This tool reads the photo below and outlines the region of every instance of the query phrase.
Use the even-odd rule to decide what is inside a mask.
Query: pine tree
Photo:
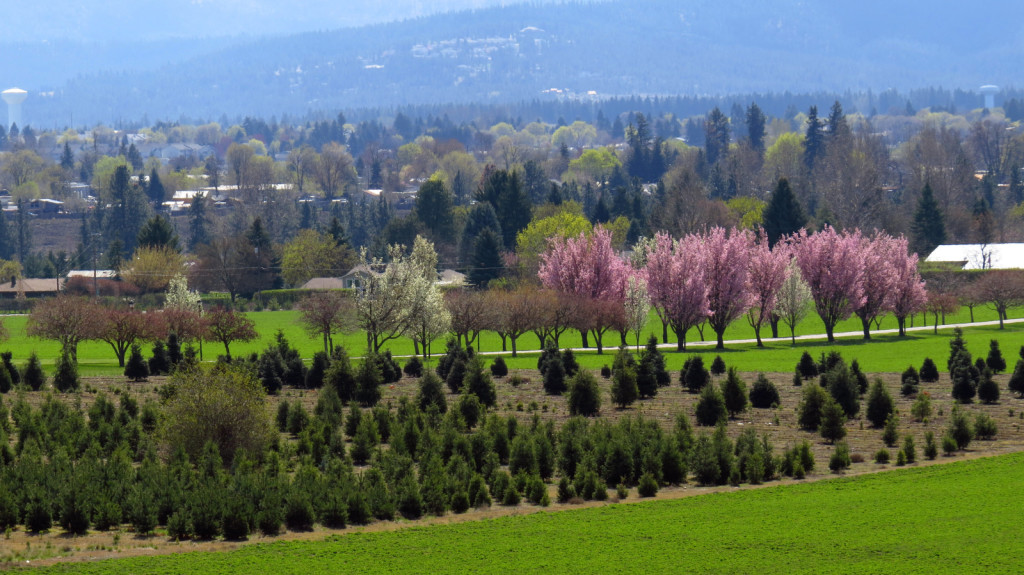
[[[702,390],[698,401],[695,408],[695,414],[698,424],[704,426],[713,426],[727,419],[728,415],[725,401],[717,387],[710,385],[706,385]]]
[[[165,189],[155,168],[153,168],[149,176],[146,189],[146,193],[149,198],[158,208],[165,199]]]
[[[630,364],[625,364],[621,368],[614,370],[613,377],[613,382],[611,388],[611,401],[621,409],[624,409],[636,401],[639,395],[639,391],[637,385],[637,371],[635,366]]]
[[[472,255],[471,266],[467,279],[470,284],[480,287],[486,287],[490,281],[501,277],[504,265],[500,252],[501,246],[499,237],[493,230],[485,229],[475,239]]]
[[[137,344],[133,344],[131,348],[131,352],[125,367],[124,374],[125,376],[135,382],[143,381],[148,378],[150,371],[148,366],[141,353],[141,347]]]
[[[844,438],[847,432],[845,425],[846,421],[846,416],[841,406],[830,398],[826,402],[822,409],[821,420],[819,426],[819,432],[824,439],[830,443],[833,443]]]
[[[946,240],[944,216],[938,203],[935,199],[930,185],[926,184],[919,199],[911,227],[911,233],[910,237],[912,249],[922,257],[927,257],[935,248]]]
[[[894,412],[895,408],[895,404],[892,398],[881,379],[876,379],[869,390],[866,409],[866,416],[873,426],[877,428],[883,425],[890,414]]]
[[[998,340],[990,340],[990,349],[986,361],[987,367],[992,370],[993,373],[997,374],[1006,370],[1006,361],[1002,356]]]
[[[33,351],[30,355],[23,371],[23,381],[32,391],[38,391],[42,388],[46,381],[46,375],[42,368],[37,354]]]
[[[807,225],[807,218],[798,200],[794,194],[787,179],[782,177],[778,182],[763,212],[763,227],[770,246],[774,246],[782,237],[796,232]]]
[[[805,147],[804,156],[804,164],[809,172],[813,172],[817,161],[825,153],[823,126],[821,121],[818,117],[818,111],[816,106],[811,106],[807,115],[805,137],[804,143]]]
[[[991,370],[987,368],[982,373],[980,382],[978,383],[977,393],[979,400],[986,404],[993,404],[998,402],[1000,397],[1000,390],[998,385],[993,379]]]
[[[939,380],[939,375],[937,367],[931,358],[925,358],[919,371],[919,377],[922,382],[935,382]]]
[[[56,366],[56,370],[53,377],[53,384],[56,389],[62,392],[74,391],[79,388],[80,382],[76,363],[69,353],[66,352],[57,358]]]
[[[725,405],[730,417],[734,417],[747,409],[748,401],[747,393],[745,384],[740,378],[735,367],[731,367],[728,371],[728,376],[721,386]]]
[[[1016,362],[1014,370],[1010,377],[1008,384],[1009,390],[1017,393],[1019,398],[1024,398],[1024,358]]]

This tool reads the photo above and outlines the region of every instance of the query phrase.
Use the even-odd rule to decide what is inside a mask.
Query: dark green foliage
[[[635,365],[624,361],[622,367],[614,370],[613,375],[613,381],[611,387],[611,401],[621,409],[624,409],[635,402],[640,394],[637,385],[637,373]],[[626,353],[624,349],[619,351],[620,355]]]
[[[477,395],[470,393],[468,390],[460,396],[457,406],[458,411],[468,428],[473,428],[479,423],[483,410],[481,403]]]
[[[356,385],[355,374],[352,368],[348,355],[343,347],[339,345],[334,348],[331,364],[325,375],[325,385],[332,387],[335,391],[342,402],[347,403],[355,399],[356,393]]]
[[[888,418],[895,410],[895,403],[885,386],[884,382],[880,379],[876,379],[871,386],[868,396],[866,410],[866,417],[871,423],[873,427],[878,428],[882,427],[886,422]]]
[[[838,365],[844,362],[841,353],[835,350],[832,350],[827,353],[823,352],[821,353],[817,364],[817,368],[819,375],[824,373],[832,369]]]
[[[561,358],[566,377],[572,377],[579,371],[580,367],[571,348],[567,348],[561,352]]]
[[[600,411],[601,400],[599,387],[596,378],[588,370],[580,370],[570,381],[568,403],[570,414],[591,417],[596,416]]]
[[[901,450],[905,457],[906,463],[910,464],[916,462],[917,454],[915,443],[911,435],[905,435],[903,446]]]
[[[452,393],[461,393],[465,378],[466,368],[466,361],[458,357],[451,365],[446,376],[446,382],[448,387]],[[439,364],[438,369],[438,375],[441,376],[441,367]]]
[[[494,377],[504,377],[508,375],[508,368],[503,358],[500,356],[495,358],[490,367],[491,372]]]
[[[374,449],[380,444],[380,438],[375,419],[369,415],[361,417],[353,439],[350,454],[354,463],[358,465],[364,465],[369,461]]]
[[[927,257],[937,246],[945,242],[946,236],[943,213],[939,204],[935,199],[930,185],[926,183],[919,198],[911,227],[911,249],[923,257]]]
[[[890,413],[886,420],[883,430],[882,440],[888,447],[894,447],[898,439],[898,427],[899,417],[894,413]]]
[[[655,396],[659,387],[665,387],[671,383],[671,377],[666,368],[665,358],[657,346],[657,338],[652,335],[648,340],[645,348],[640,357],[638,369],[638,388],[641,399]]]
[[[20,510],[16,499],[9,489],[0,490],[0,530],[6,531],[8,529],[13,530],[15,526],[19,523]]]
[[[868,388],[868,381],[867,377],[860,368],[859,363],[855,358],[850,365],[850,373],[856,383],[856,388],[859,396],[867,392]]]
[[[691,457],[691,466],[696,478],[697,482],[702,485],[714,485],[718,483],[722,474],[717,457],[715,453],[715,447],[710,437],[705,434],[701,434],[697,439],[694,445]]]
[[[734,417],[738,414],[746,411],[748,404],[748,398],[745,384],[740,378],[735,367],[728,369],[728,376],[721,386],[722,395],[724,399],[726,408],[730,417]]]
[[[768,408],[780,404],[780,396],[776,387],[763,373],[759,373],[757,378],[754,383],[749,394],[750,403],[755,408]]]
[[[917,393],[920,380],[920,378],[917,370],[911,364],[901,375],[901,394],[904,396],[910,396]]]
[[[657,493],[659,487],[656,479],[649,472],[642,475],[638,484],[638,493],[640,497],[654,497]]]
[[[275,419],[276,424],[279,431],[283,432],[287,430],[290,405],[288,401],[281,401],[278,405],[278,407]]]
[[[566,379],[566,372],[560,356],[557,352],[555,358],[545,362],[545,369],[543,373],[543,387],[546,393],[550,395],[561,395],[567,390]]]
[[[763,213],[763,226],[770,246],[774,246],[783,236],[797,232],[807,224],[807,219],[799,202],[792,190],[787,179],[780,178]]]
[[[345,435],[351,438],[355,436],[361,422],[363,414],[362,410],[357,405],[353,404],[349,408],[349,413],[345,419],[345,430],[344,428]]]
[[[1017,393],[1019,398],[1024,398],[1024,359],[1016,361],[1014,370],[1009,379],[1008,386],[1009,390]]]
[[[985,404],[993,404],[998,402],[1000,398],[1000,390],[998,385],[993,378],[993,373],[987,366],[982,372],[981,379],[978,384],[977,391],[978,399]]]
[[[60,526],[68,533],[74,535],[82,535],[86,533],[90,525],[89,512],[85,507],[87,505],[83,491],[75,488],[67,488],[64,494],[60,506]]]
[[[938,450],[933,431],[925,431],[925,438],[924,455],[929,460],[934,460],[937,456]]]
[[[446,353],[439,359],[436,371],[438,376],[442,379],[447,381],[449,373],[456,361],[461,361],[464,363],[469,359],[467,353],[458,343],[454,338],[450,338],[447,342]],[[453,390],[453,393],[457,393],[459,390]]]
[[[980,440],[989,440],[994,438],[997,433],[997,425],[994,419],[983,411],[976,414],[973,429],[975,437]]]
[[[972,366],[967,367],[959,366],[951,371],[953,381],[952,392],[953,399],[960,403],[966,404],[972,402],[977,391],[976,384],[971,372]]]
[[[818,375],[818,365],[806,350],[802,355],[797,365],[797,371],[804,380],[808,380]]]
[[[238,492],[229,494],[225,501],[225,511],[222,517],[221,531],[226,540],[246,540],[256,524],[256,514],[253,502]]]
[[[330,360],[328,355],[324,351],[319,351],[314,354],[311,365],[306,374],[304,383],[304,387],[308,389],[319,389],[324,385],[326,374],[330,365]]]
[[[874,457],[875,463],[884,465],[889,463],[891,458],[890,452],[884,448],[877,451]]]
[[[299,401],[295,401],[288,411],[287,422],[287,431],[297,437],[309,424],[310,418],[308,413]]]
[[[372,354],[366,357],[360,366],[355,378],[356,388],[356,393],[355,400],[365,407],[373,406],[380,400],[381,394],[380,389],[383,379],[380,369],[380,365],[375,356]]]
[[[837,363],[821,374],[821,385],[828,390],[835,401],[842,407],[848,418],[855,417],[860,410],[859,399],[859,386],[856,377],[841,359]]]
[[[1005,360],[1002,356],[998,340],[990,340],[990,349],[986,361],[986,365],[995,374],[1001,373],[1006,370],[1007,365]]]
[[[268,349],[261,354],[258,361],[257,370],[257,376],[261,382],[266,393],[276,395],[284,385],[283,376],[285,368],[279,352],[276,346],[271,345]]]
[[[182,509],[174,512],[167,520],[167,528],[168,536],[175,541],[186,540],[194,536],[194,529],[188,512]],[[274,534],[278,533],[275,530]]]
[[[798,421],[801,428],[810,431],[817,431],[820,424],[823,409],[828,399],[828,395],[822,387],[818,385],[809,385],[804,387],[802,398],[798,408]]]
[[[695,408],[695,415],[698,425],[705,426],[715,426],[720,422],[726,420],[728,416],[724,398],[717,388],[709,385],[702,389],[700,396]]]
[[[375,356],[379,364],[379,368],[383,379],[383,383],[394,383],[400,381],[402,377],[402,370],[400,365],[394,360],[390,350],[386,350],[383,354],[378,354]]]
[[[557,501],[560,503],[567,503],[572,499],[576,497],[576,492],[574,486],[570,483],[569,478],[563,475],[559,482],[557,489]]]
[[[49,530],[52,526],[52,519],[49,502],[42,500],[40,496],[36,495],[29,499],[25,509],[25,523],[27,530],[31,533],[41,533]]]
[[[684,386],[691,393],[697,393],[710,383],[710,373],[704,367],[701,356],[692,356],[686,360],[681,371],[681,379]]]
[[[821,420],[819,426],[819,432],[824,439],[830,443],[834,443],[839,440],[843,439],[846,435],[847,431],[845,427],[846,419],[845,413],[839,404],[830,398],[828,398],[822,410]]]
[[[936,382],[939,378],[937,367],[931,358],[925,358],[919,372],[919,377],[922,382]]]
[[[77,365],[74,359],[66,352],[57,358],[53,380],[53,385],[58,391],[65,392],[74,391],[78,389],[80,384]]]
[[[183,358],[181,347],[177,334],[170,333],[167,340],[165,356],[168,363],[167,367],[162,373],[168,372],[177,367]],[[156,347],[154,344],[154,358],[156,355]],[[151,374],[154,374],[151,364]]]
[[[423,372],[423,365],[418,356],[414,356],[408,360],[403,368],[403,371],[406,376],[419,378]]]
[[[140,346],[137,344],[131,345],[131,352],[125,367],[124,373],[125,377],[135,382],[139,382],[147,379],[150,374],[150,370],[142,355]]]
[[[21,374],[18,369],[13,363],[13,353],[8,351],[0,353],[0,359],[2,359],[3,367],[8,371],[9,377],[13,385],[17,385],[21,383]]]
[[[483,406],[492,407],[497,403],[497,395],[494,383],[490,375],[486,369],[483,358],[478,355],[474,355],[467,364],[464,382],[467,392],[475,395]]]
[[[604,379],[609,379],[611,376],[612,372],[611,368],[607,365],[603,365],[600,371],[601,375]]]
[[[726,365],[724,361],[720,355],[717,355],[713,361],[710,368],[710,373],[716,376],[723,375],[726,371]]]
[[[428,369],[420,378],[418,382],[419,388],[416,401],[419,407],[422,411],[426,412],[430,406],[436,406],[438,413],[445,413],[447,410],[447,403],[441,379],[432,371]]]
[[[9,392],[13,387],[13,383],[11,378],[10,373],[5,367],[0,366],[0,394],[5,394]]]
[[[170,370],[170,364],[167,351],[162,341],[157,340],[152,347],[152,355],[147,364],[148,370],[148,375],[153,375],[155,376],[167,374]],[[132,378],[127,373],[128,367],[126,364],[126,377]],[[133,361],[130,356],[129,364]],[[133,353],[136,346],[133,346]]]
[[[840,442],[836,444],[835,449],[830,457],[829,466],[830,470],[836,473],[849,468],[852,463],[848,444],[845,442]]]
[[[291,491],[287,499],[284,517],[285,524],[290,531],[307,531],[312,530],[315,518],[313,507],[309,494],[293,486]]]
[[[126,519],[133,527],[136,533],[140,535],[147,535],[152,533],[158,524],[158,510],[152,492],[137,484],[131,490],[126,507]],[[210,505],[219,505],[217,502]]]

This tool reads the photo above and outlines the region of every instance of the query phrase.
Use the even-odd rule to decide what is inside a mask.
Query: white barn
[[[1005,243],[1003,244],[981,244],[939,245],[924,261],[932,262],[958,264],[965,270],[996,269],[1024,269],[1024,243]]]

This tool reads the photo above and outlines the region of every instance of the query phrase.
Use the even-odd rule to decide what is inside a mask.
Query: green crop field
[[[678,499],[527,515],[456,524],[413,527],[387,532],[345,534],[324,540],[251,545],[227,553],[189,553],[58,566],[43,572],[80,573],[216,573],[238,572],[281,573],[505,573],[509,572],[632,573],[1020,573],[1024,534],[1019,512],[1024,504],[1020,483],[1024,466],[1024,454],[1016,454],[807,483],[703,495]]]
[[[869,343],[860,336],[839,338],[835,345],[846,357],[858,359],[865,370],[871,372],[903,371],[911,362],[918,365],[926,355],[938,359],[947,355],[950,328],[940,328],[937,336],[930,331],[914,331],[906,339],[887,334],[875,335]],[[702,344],[696,328],[689,333],[690,348],[684,353],[667,353],[668,367],[677,370],[689,355],[696,353],[711,357],[721,353],[728,363],[744,371],[789,372],[805,349],[815,356],[831,348],[824,340],[798,341],[795,347],[786,341],[767,343],[765,349],[758,349],[754,343],[730,344],[725,352],[715,351],[713,345]],[[323,348],[319,337],[310,337],[298,321],[298,311],[265,311],[246,314],[255,322],[260,337],[257,341],[232,343],[232,355],[239,356],[262,351],[272,342],[279,329],[307,360]],[[33,350],[38,353],[45,366],[51,366],[59,353],[59,345],[54,341],[26,337],[24,330],[27,316],[8,316],[2,320],[12,336],[0,348],[14,353],[15,362],[23,362]],[[989,339],[999,339],[1006,358],[1012,358],[1024,342],[1024,324],[1008,324],[1004,331],[995,326],[970,327],[965,332],[971,351],[976,355],[986,355]],[[112,348],[104,342],[88,341],[80,344],[78,358],[82,376],[107,376],[120,374]],[[580,365],[595,369],[611,361],[612,355],[622,339],[616,331],[604,336],[605,355],[597,355],[595,351],[579,352]],[[541,347],[532,331],[519,338],[517,347],[527,355],[509,361],[510,367],[519,369],[535,367],[536,356],[528,353]],[[334,343],[342,345],[354,356],[362,355],[366,348],[365,333],[336,335]],[[753,331],[743,318],[728,327],[726,340],[752,339]],[[819,318],[812,313],[798,326],[797,335],[822,334],[824,330]],[[484,332],[477,347],[482,352],[501,352],[501,339],[494,332]],[[412,355],[413,351],[411,339],[399,338],[384,345],[396,356]],[[223,345],[207,341],[203,346],[204,359],[211,360],[224,353]],[[653,311],[641,341],[652,334],[661,336],[661,324]],[[578,333],[571,331],[563,335],[560,344],[564,347],[580,347],[581,339]],[[836,333],[858,331],[861,327],[857,317],[839,323]],[[976,322],[996,320],[995,313],[986,307],[978,307],[974,314]],[[947,316],[946,323],[970,322],[969,311],[964,310],[954,316]],[[444,341],[434,342],[432,351],[436,354],[444,353]],[[882,323],[882,329],[896,328],[895,319],[888,317]],[[1024,308],[1010,311],[1010,318],[1024,316]],[[705,327],[705,339],[713,341],[715,334]],[[780,335],[789,335],[786,327],[780,325]],[[770,329],[763,328],[762,337],[770,337]],[[635,345],[635,336],[631,335],[628,343]],[[143,352],[149,356],[148,345]],[[921,315],[915,324],[920,326]]]

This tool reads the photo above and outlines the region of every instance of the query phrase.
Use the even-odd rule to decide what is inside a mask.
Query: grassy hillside
[[[485,521],[336,536],[326,540],[253,545],[228,553],[194,553],[60,566],[43,572],[78,573],[258,572],[262,573],[333,572],[370,573],[422,572],[439,573],[496,572],[752,573],[757,572],[816,573],[1018,573],[1024,545],[1019,515],[1024,499],[1019,487],[1024,454],[1018,454],[811,483],[712,494],[675,500],[508,517]]]

